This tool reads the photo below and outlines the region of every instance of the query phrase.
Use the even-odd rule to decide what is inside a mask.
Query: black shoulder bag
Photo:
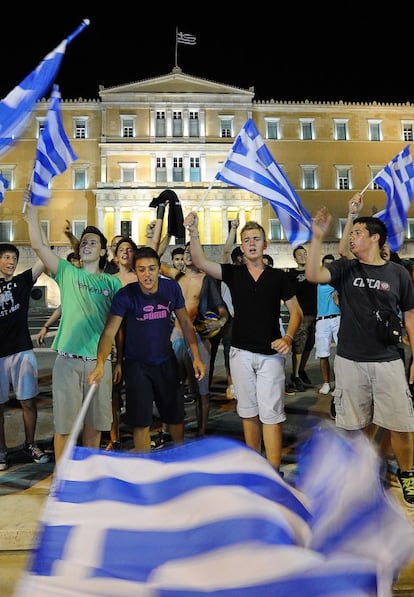
[[[368,293],[376,320],[376,329],[377,337],[384,345],[396,345],[402,342],[402,323],[400,318],[394,311],[388,310],[381,310],[375,300],[374,295],[374,291],[368,286],[366,273],[361,263],[358,260],[358,267],[364,281],[365,288],[367,288]]]

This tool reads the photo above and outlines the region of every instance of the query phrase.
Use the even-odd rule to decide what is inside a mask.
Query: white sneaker
[[[319,390],[319,393],[326,395],[330,393],[331,390],[330,385],[329,383],[325,382],[321,387]]]

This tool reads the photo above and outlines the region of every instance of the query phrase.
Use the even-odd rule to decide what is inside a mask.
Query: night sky
[[[148,16],[149,5],[122,3],[120,14],[116,14],[116,2],[108,7],[101,5],[100,13],[86,1],[81,3],[72,2],[46,7],[40,3],[26,9],[16,2],[2,10],[0,100],[44,58],[86,18],[92,22],[67,48],[56,81],[60,86],[63,99],[98,98],[98,86],[111,87],[171,73],[175,63],[175,30],[194,35],[198,41],[195,46],[178,44],[178,65],[186,74],[247,89],[254,86],[256,100],[299,101],[307,99],[311,101],[414,102],[412,25],[414,5],[405,5],[403,14],[380,14],[379,5],[371,5],[376,14],[364,14],[358,6],[359,15],[353,15],[350,7],[342,10],[328,8],[318,14],[318,8],[301,9],[295,2],[293,9],[276,7],[244,16],[240,5],[233,14],[232,6],[210,3],[204,7],[177,4],[167,9],[159,5],[154,6],[154,14]],[[5,17],[10,26],[5,28]]]

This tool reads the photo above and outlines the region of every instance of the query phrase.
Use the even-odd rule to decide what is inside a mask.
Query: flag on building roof
[[[179,32],[177,29],[176,34],[176,43],[179,43],[187,45],[196,45],[196,37],[191,34]]]
[[[378,481],[379,461],[365,451],[375,451],[368,441],[361,450],[335,438],[335,428],[323,436],[317,433],[308,451],[306,476],[302,480],[311,497],[310,502],[302,489],[288,485],[265,458],[241,442],[228,438],[212,437],[195,440],[156,453],[110,452],[73,445],[65,461],[62,457],[42,518],[34,551],[13,597],[82,597],[124,595],[146,595],[192,597],[208,594],[221,596],[240,595],[247,597],[283,595],[375,597],[391,594],[391,586],[400,566],[414,555],[414,532],[404,513],[388,501]],[[346,486],[338,481],[343,473],[347,481]],[[356,454],[351,460],[346,454],[351,450]],[[386,532],[388,546],[381,543]],[[377,526],[372,521],[379,512]],[[318,486],[323,499],[318,500]]]
[[[223,166],[216,175],[216,179],[249,191],[261,197],[269,202],[277,215],[286,237],[293,247],[309,242],[312,235],[312,220],[285,174],[273,158],[260,135],[252,119],[249,119],[239,133]]]
[[[0,155],[6,153],[21,135],[27,126],[35,103],[47,93],[53,83],[59,69],[67,44],[89,24],[89,20],[85,19],[74,33],[60,43],[54,50],[50,52],[36,68],[0,102]]]
[[[9,183],[5,177],[0,173],[0,203],[2,203],[6,189],[9,187]]]
[[[51,190],[48,185],[53,177],[64,172],[68,167],[77,157],[72,148],[63,126],[60,108],[61,95],[58,86],[54,85],[51,97],[51,102],[44,128],[39,136],[36,154],[33,179],[31,187],[31,203],[40,206],[45,205],[49,202],[51,195]]]
[[[403,244],[406,233],[407,221],[407,214],[412,202],[414,191],[414,166],[409,145],[408,145],[399,153],[377,174],[373,180],[376,183],[384,190],[387,196],[386,206],[384,210],[374,215],[382,220],[386,226],[387,230],[387,242],[392,252],[398,252]]]

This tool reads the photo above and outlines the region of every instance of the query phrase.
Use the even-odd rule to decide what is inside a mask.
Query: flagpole
[[[22,209],[22,213],[24,214],[26,210],[27,205],[29,202],[30,196],[30,192],[34,177],[34,168],[33,168],[30,179],[24,192],[24,197]]]
[[[175,44],[175,67],[179,66],[178,65],[177,63],[178,49],[178,41],[177,43],[178,35],[178,27],[176,27]]]
[[[67,38],[67,42],[68,44],[78,35],[90,24],[90,20],[86,18],[85,18],[75,31],[70,35]]]
[[[210,190],[211,190],[214,184],[214,179],[210,184],[209,186],[202,197],[202,198],[199,204],[195,209],[196,212],[200,210],[204,203]]]

